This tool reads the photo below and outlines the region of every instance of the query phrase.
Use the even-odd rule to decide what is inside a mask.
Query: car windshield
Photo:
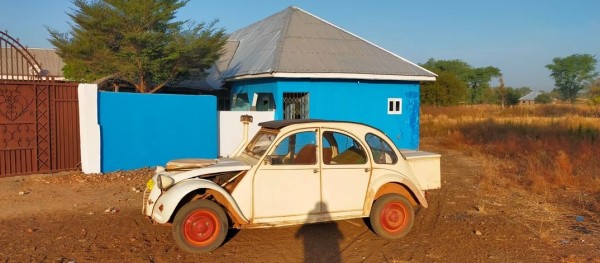
[[[260,130],[254,137],[246,147],[244,151],[245,154],[256,159],[262,157],[273,142],[277,134],[276,131],[266,130]]]

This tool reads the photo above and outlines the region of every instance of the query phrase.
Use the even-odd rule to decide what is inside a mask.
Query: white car
[[[440,188],[440,154],[415,151],[399,151],[385,134],[375,128],[360,123],[313,120],[287,120],[260,123],[261,128],[254,138],[242,144],[231,157],[212,160],[182,160],[167,164],[167,168],[158,167],[155,175],[148,181],[143,202],[143,213],[156,223],[163,224],[172,223],[174,240],[184,250],[190,252],[202,252],[214,250],[223,243],[229,228],[250,228],[271,227],[369,217],[373,231],[384,238],[395,239],[407,235],[414,222],[414,206],[428,207],[424,190]]]

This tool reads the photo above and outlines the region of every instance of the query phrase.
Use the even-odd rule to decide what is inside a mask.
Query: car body
[[[314,120],[286,120],[260,123],[261,128],[251,140],[244,142],[230,157],[213,160],[184,160],[167,164],[167,168],[157,167],[157,172],[148,182],[144,196],[143,213],[157,224],[173,224],[173,232],[176,243],[187,252],[201,252],[213,250],[221,245],[229,228],[247,228],[270,227],[369,217],[374,231],[384,238],[395,239],[406,235],[414,222],[414,206],[428,207],[424,191],[440,187],[439,154],[413,151],[400,152],[386,135],[377,129],[360,123]]]

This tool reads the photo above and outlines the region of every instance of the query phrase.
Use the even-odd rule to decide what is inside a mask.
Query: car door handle
[[[316,169],[313,169],[313,173],[318,173],[318,169],[314,168]]]
[[[364,171],[366,172],[368,172],[372,169],[368,168],[365,168]]]

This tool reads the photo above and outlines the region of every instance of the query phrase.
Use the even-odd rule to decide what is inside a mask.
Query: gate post
[[[83,172],[87,174],[92,173],[101,173],[101,143],[100,128],[98,120],[98,91],[97,84],[79,84],[78,88],[79,106],[79,111],[81,147],[81,167]]]

